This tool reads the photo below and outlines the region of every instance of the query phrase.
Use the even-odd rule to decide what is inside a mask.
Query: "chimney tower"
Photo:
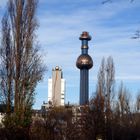
[[[84,105],[88,104],[89,94],[89,69],[91,69],[93,65],[93,61],[90,55],[88,55],[88,41],[92,40],[91,39],[91,37],[88,32],[83,32],[79,38],[82,42],[81,50],[81,54],[78,58],[76,64],[77,68],[80,69],[80,105]]]

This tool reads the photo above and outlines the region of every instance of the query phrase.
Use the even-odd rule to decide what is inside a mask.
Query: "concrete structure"
[[[89,92],[89,69],[92,68],[93,64],[92,58],[88,55],[88,41],[92,39],[91,38],[88,33],[89,32],[83,32],[80,37],[79,39],[82,41],[81,51],[81,55],[78,58],[76,64],[77,68],[81,69],[80,70],[80,105],[83,105],[88,104]]]
[[[61,69],[57,66],[56,65],[55,69],[52,70],[52,79],[48,79],[48,102],[52,104],[54,106],[64,106],[65,98],[65,91],[66,93],[65,88],[66,83],[64,78],[63,80],[63,74]]]

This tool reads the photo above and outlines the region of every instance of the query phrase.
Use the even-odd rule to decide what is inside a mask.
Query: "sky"
[[[79,104],[79,79],[80,71],[76,67],[76,61],[81,52],[81,42],[79,39],[80,35],[83,31],[87,31],[92,36],[92,40],[89,43],[89,54],[93,59],[94,66],[89,73],[89,96],[91,97],[95,91],[96,87],[97,79],[97,75],[100,65],[102,58],[112,56],[114,61],[115,67],[115,77],[117,86],[122,80],[124,84],[132,94],[132,95],[136,95],[139,90],[140,92],[140,39],[132,39],[133,36],[135,36],[135,31],[140,29],[140,0],[134,0],[131,4],[130,0],[111,0],[113,1],[102,5],[102,0],[40,0],[38,6],[37,16],[39,24],[39,27],[36,33],[37,35],[37,39],[40,45],[40,50],[43,60],[44,64],[47,66],[47,70],[42,81],[38,85],[36,89],[36,93],[35,102],[33,108],[40,109],[43,101],[47,102],[48,88],[48,78],[50,78],[52,74],[52,68],[58,66],[62,67],[64,79],[66,79],[66,94],[65,103],[69,102],[75,104]],[[0,0],[0,21],[5,10],[6,0]]]

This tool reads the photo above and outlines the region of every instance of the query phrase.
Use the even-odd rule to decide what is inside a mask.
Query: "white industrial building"
[[[49,78],[48,81],[48,102],[52,104],[54,106],[64,106],[65,102],[65,92],[66,92],[65,88],[66,82],[64,78],[63,80],[63,74],[61,69],[57,66],[56,65],[55,69],[52,70],[52,78]]]

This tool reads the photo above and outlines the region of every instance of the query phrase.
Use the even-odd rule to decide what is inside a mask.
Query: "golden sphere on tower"
[[[88,69],[92,68],[93,64],[93,61],[91,57],[87,54],[81,54],[78,58],[76,64],[76,66],[80,69]]]

